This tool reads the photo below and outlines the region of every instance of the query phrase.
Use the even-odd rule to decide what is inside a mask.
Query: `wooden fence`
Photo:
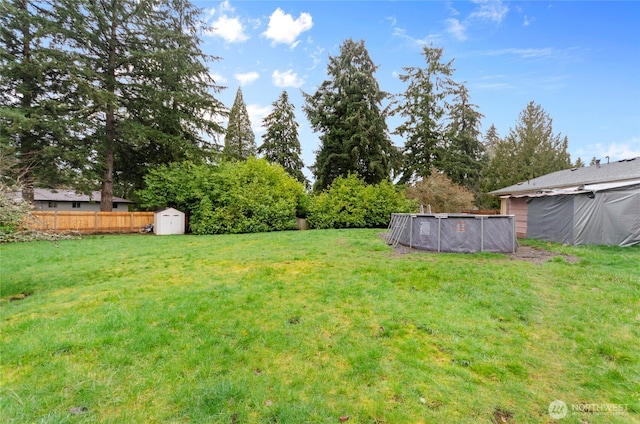
[[[28,229],[50,232],[55,232],[76,231],[82,233],[133,233],[138,232],[145,226],[154,222],[154,212],[86,212],[64,211],[33,211],[31,214],[33,219],[30,219],[27,224]]]

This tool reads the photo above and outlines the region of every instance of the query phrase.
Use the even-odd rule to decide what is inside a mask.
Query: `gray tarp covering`
[[[515,231],[515,218],[510,215],[477,215],[457,214],[453,215],[425,214],[393,214],[387,236],[388,243],[399,243],[414,248],[431,251],[468,253],[485,251],[500,253],[514,253],[516,248]]]
[[[573,230],[574,200],[572,195],[556,195],[558,196],[539,197],[531,198],[528,205],[527,228],[527,238],[532,238],[544,240],[551,240],[563,243],[571,243],[573,239]]]
[[[592,199],[585,195],[576,196],[574,239],[572,243],[577,245],[590,244],[598,244],[628,246],[640,244],[640,190],[620,190],[597,192]]]
[[[603,244],[604,235],[603,218],[603,205],[601,201],[596,201],[594,196],[591,198],[586,195],[576,195],[574,200],[575,222],[573,236],[571,244],[585,245],[588,244]]]
[[[628,246],[640,244],[640,185],[613,190],[600,191],[593,193],[585,193],[531,198],[528,208],[527,221],[527,237],[577,245],[598,244]]]

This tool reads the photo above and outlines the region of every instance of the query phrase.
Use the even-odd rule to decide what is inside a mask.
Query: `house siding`
[[[515,215],[516,221],[516,236],[519,238],[526,238],[527,232],[527,227],[528,221],[527,217],[528,213],[528,205],[526,202],[526,198],[503,198],[502,200],[506,202],[506,213],[508,214]]]
[[[36,210],[43,211],[53,211],[51,212],[60,211],[83,212],[91,212],[100,211],[100,202],[80,202],[80,207],[73,208],[73,202],[61,201],[36,201],[34,206]],[[56,206],[49,206],[54,205]]]

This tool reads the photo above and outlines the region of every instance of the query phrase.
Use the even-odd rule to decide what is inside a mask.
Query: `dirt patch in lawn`
[[[514,254],[509,254],[510,257],[517,260],[521,260],[537,264],[541,264],[546,262],[555,257],[560,257],[569,263],[575,263],[579,261],[578,257],[571,255],[563,254],[529,246],[518,246],[517,250]]]
[[[10,296],[8,299],[10,301],[16,301],[23,300],[33,294],[33,292],[23,292],[18,294]]]

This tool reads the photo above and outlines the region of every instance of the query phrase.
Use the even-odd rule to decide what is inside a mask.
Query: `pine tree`
[[[571,168],[570,156],[567,150],[568,146],[568,138],[553,133],[552,120],[542,107],[531,101],[519,115],[519,120],[515,127],[511,129],[508,136],[497,144],[494,156],[487,171],[487,190],[493,190],[538,177],[556,171]]]
[[[483,141],[484,148],[487,155],[491,160],[495,155],[496,147],[500,140],[500,137],[496,128],[494,124],[492,124],[485,134]]]
[[[225,138],[223,154],[226,159],[233,160],[245,160],[251,156],[256,156],[256,150],[255,135],[253,132],[246,106],[243,97],[241,88],[238,88],[233,105],[230,112]]]
[[[294,105],[289,102],[289,98],[287,92],[283,91],[279,98],[272,104],[273,108],[272,112],[264,118],[262,122],[267,131],[262,135],[263,143],[258,149],[258,153],[262,154],[269,162],[280,164],[285,170],[290,175],[307,186],[308,183],[302,171],[304,165],[302,159],[300,158],[301,150],[298,134],[298,124],[295,118]]]
[[[454,71],[452,65],[453,61],[445,63],[441,62],[444,49],[425,46],[422,53],[425,59],[426,68],[412,67],[406,67],[402,69],[407,73],[400,75],[400,80],[409,84],[391,113],[406,118],[404,122],[395,129],[394,133],[406,138],[403,151],[404,161],[401,182],[407,182],[417,177],[425,177],[431,175],[431,168],[441,158],[445,130],[443,120],[446,114],[447,108],[446,99],[453,94],[456,84],[451,78]]]
[[[445,172],[454,183],[464,186],[473,192],[478,193],[478,185],[481,171],[484,165],[485,153],[483,144],[479,140],[481,134],[480,129],[482,114],[477,111],[477,106],[470,103],[468,91],[464,84],[456,85],[454,98],[448,112],[449,123],[445,129],[445,141],[441,156],[436,164],[437,168]]]
[[[578,157],[574,165],[572,165],[576,168],[585,167],[586,165],[583,160],[579,157]]]
[[[202,53],[199,46],[200,11],[187,0],[168,0],[154,7],[157,15],[156,25],[148,28],[149,40],[155,44],[153,49],[147,49],[147,54],[139,57],[135,62],[140,71],[140,79],[145,86],[153,86],[153,90],[143,89],[143,95],[132,96],[127,103],[132,128],[145,134],[141,144],[139,138],[124,140],[127,146],[116,154],[115,182],[121,189],[127,184],[131,186],[130,191],[142,186],[143,177],[149,168],[163,164],[185,160],[211,159],[218,154],[217,137],[225,132],[222,126],[211,117],[223,117],[226,112],[225,106],[213,96],[222,90],[211,78],[206,63],[220,59]]]
[[[33,185],[53,186],[67,181],[75,165],[65,158],[65,148],[68,152],[76,149],[67,145],[73,124],[63,116],[67,108],[65,96],[70,90],[69,80],[61,70],[68,62],[66,52],[50,47],[51,40],[55,34],[55,25],[50,18],[48,6],[43,1],[17,0],[0,1],[0,145],[15,155],[15,166],[12,170],[18,173],[23,190],[23,198],[33,202]],[[17,174],[9,177],[16,178]]]
[[[219,125],[206,118],[222,112],[222,105],[212,96],[217,88],[203,63],[210,59],[199,50],[197,38],[192,36],[199,26],[195,18],[199,12],[187,1],[115,0],[59,0],[54,3],[53,12],[57,21],[64,24],[56,38],[60,43],[60,49],[74,55],[67,70],[77,89],[77,97],[82,100],[83,107],[76,111],[77,118],[83,120],[85,128],[78,135],[79,140],[92,155],[80,151],[79,157],[90,158],[84,169],[101,184],[101,211],[111,211],[114,182],[120,178],[123,183],[139,184],[140,177],[135,168],[144,169],[152,163],[173,160],[182,154],[187,145],[193,150],[208,141],[202,136],[213,137],[221,130]],[[172,149],[177,145],[181,146],[167,155],[159,154],[162,149]]]
[[[304,110],[314,131],[321,133],[320,137],[321,145],[316,157],[312,170],[316,179],[315,190],[320,191],[328,187],[335,178],[353,173],[357,174],[368,184],[378,183],[389,178],[398,151],[390,140],[381,103],[388,96],[380,88],[374,74],[378,68],[371,59],[363,41],[356,42],[349,38],[340,47],[340,54],[335,57],[330,56],[327,70],[328,78],[324,81],[313,95],[303,93],[305,100]]]

